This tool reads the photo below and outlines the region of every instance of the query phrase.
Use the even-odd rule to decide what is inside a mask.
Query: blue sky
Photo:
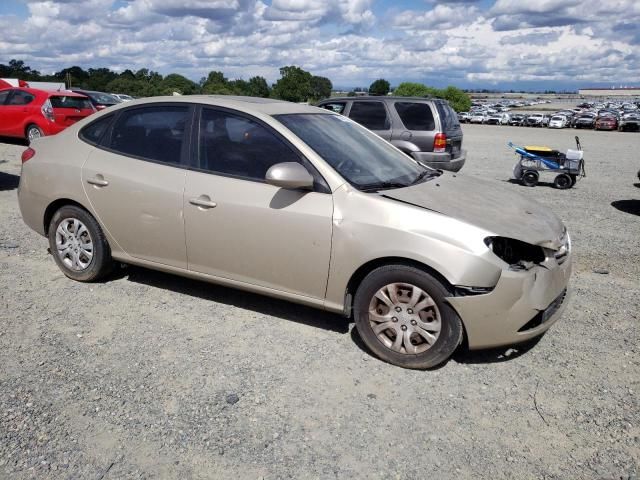
[[[179,73],[196,80],[213,70],[221,70],[230,78],[246,78],[259,74],[274,82],[282,65],[297,65],[315,74],[329,77],[336,87],[368,86],[375,78],[387,78],[393,85],[403,81],[417,81],[436,86],[454,85],[465,88],[544,89],[572,89],[582,86],[627,86],[640,84],[640,0],[290,0],[0,0],[0,64],[16,58],[47,74],[75,64],[84,68],[107,67],[116,70],[149,68],[164,74]]]

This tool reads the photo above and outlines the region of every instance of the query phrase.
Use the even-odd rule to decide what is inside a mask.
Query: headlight
[[[495,255],[508,264],[513,269],[528,269],[534,264],[543,262],[546,258],[544,250],[542,247],[530,244],[514,239],[502,237],[487,237],[484,242],[492,251]]]

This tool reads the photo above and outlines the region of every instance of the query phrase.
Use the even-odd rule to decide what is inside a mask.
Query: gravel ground
[[[479,352],[460,352],[441,368],[424,372],[404,370],[378,361],[365,350],[352,325],[341,317],[283,302],[137,268],[124,269],[102,284],[79,284],[64,277],[46,252],[47,242],[22,224],[16,198],[21,146],[0,142],[0,478],[108,479],[151,478],[234,478],[501,479],[637,479],[640,474],[640,384],[638,326],[640,318],[640,190],[637,177],[640,134],[580,131],[589,175],[572,190],[558,191],[545,184],[530,189],[508,181],[515,157],[505,142],[571,147],[575,131],[465,125],[465,147],[471,152],[464,173],[482,177],[546,204],[561,216],[572,233],[575,255],[574,294],[563,318],[536,345]]]

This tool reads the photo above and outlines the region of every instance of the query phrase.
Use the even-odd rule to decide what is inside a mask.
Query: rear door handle
[[[190,204],[207,209],[214,208],[218,205],[215,202],[211,201],[210,197],[206,195],[200,195],[199,197],[195,198],[191,198],[189,201]]]
[[[95,176],[95,177],[87,179],[87,183],[100,187],[104,187],[109,185],[109,182],[104,179],[102,175],[99,174]]]

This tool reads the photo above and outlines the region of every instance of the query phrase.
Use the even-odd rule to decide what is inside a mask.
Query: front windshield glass
[[[274,116],[278,120],[308,145],[352,185],[363,190],[377,190],[385,188],[396,188],[409,185],[428,176],[425,171],[437,175],[438,171],[424,167],[393,147],[378,136],[345,117],[340,115],[320,114],[285,114]]]

